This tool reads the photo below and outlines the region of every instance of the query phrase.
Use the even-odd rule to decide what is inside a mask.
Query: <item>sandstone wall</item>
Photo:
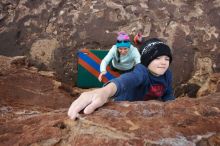
[[[54,70],[62,81],[70,83],[74,83],[76,75],[77,51],[83,48],[108,49],[114,44],[116,33],[121,30],[129,33],[132,37],[138,32],[142,32],[146,38],[157,37],[164,39],[173,48],[174,56],[174,60],[171,67],[174,73],[174,86],[178,89],[175,93],[181,96],[189,93],[189,91],[183,92],[182,89],[189,86],[197,92],[203,84],[209,80],[213,73],[219,73],[220,69],[220,51],[219,47],[220,41],[219,37],[220,27],[220,0],[187,0],[183,1],[177,0],[129,0],[125,1],[113,0],[104,0],[100,1],[96,0],[84,0],[80,1],[72,0],[46,0],[42,1],[22,0],[0,0],[0,55],[10,56],[27,55],[31,60],[31,64],[36,65],[41,70]]]

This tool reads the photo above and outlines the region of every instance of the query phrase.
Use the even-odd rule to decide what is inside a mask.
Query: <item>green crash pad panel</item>
[[[107,55],[108,51],[109,50],[101,50],[87,49],[83,49],[78,52],[78,66],[77,83],[77,87],[84,88],[91,88],[102,87],[104,83],[105,83],[112,79],[113,78],[118,77],[120,74],[111,70],[109,66],[107,66],[107,71],[106,75],[103,76],[103,80],[101,83],[98,79],[98,77],[100,73],[100,65],[103,58]]]

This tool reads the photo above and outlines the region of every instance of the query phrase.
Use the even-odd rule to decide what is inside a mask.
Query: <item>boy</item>
[[[117,78],[113,79],[103,87],[92,91],[82,93],[78,99],[73,102],[69,109],[68,114],[71,119],[78,117],[78,113],[83,109],[85,114],[89,114],[93,112],[97,108],[103,105],[108,101],[110,97],[114,97],[114,101],[126,101],[124,100],[132,101],[136,101],[154,99],[165,101],[172,100],[174,99],[172,88],[172,75],[170,70],[168,69],[170,64],[172,61],[172,55],[171,50],[168,46],[158,39],[154,38],[147,41],[143,43],[142,47],[140,48],[141,60],[141,64],[137,64],[132,72],[126,73]]]

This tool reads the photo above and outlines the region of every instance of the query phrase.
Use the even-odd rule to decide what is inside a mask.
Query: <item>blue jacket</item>
[[[153,99],[165,101],[175,99],[173,95],[172,84],[172,74],[170,70],[169,69],[164,73],[166,74],[159,76],[153,76],[145,66],[141,64],[137,64],[134,69],[133,71],[124,74],[117,78],[111,80],[110,82],[112,82],[116,84],[117,88],[117,90],[114,96],[116,102],[117,101],[140,101]]]

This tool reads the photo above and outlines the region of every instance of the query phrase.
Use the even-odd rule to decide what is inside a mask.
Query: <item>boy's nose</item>
[[[170,61],[165,60],[167,59],[162,59],[161,62],[161,64],[166,64]]]

